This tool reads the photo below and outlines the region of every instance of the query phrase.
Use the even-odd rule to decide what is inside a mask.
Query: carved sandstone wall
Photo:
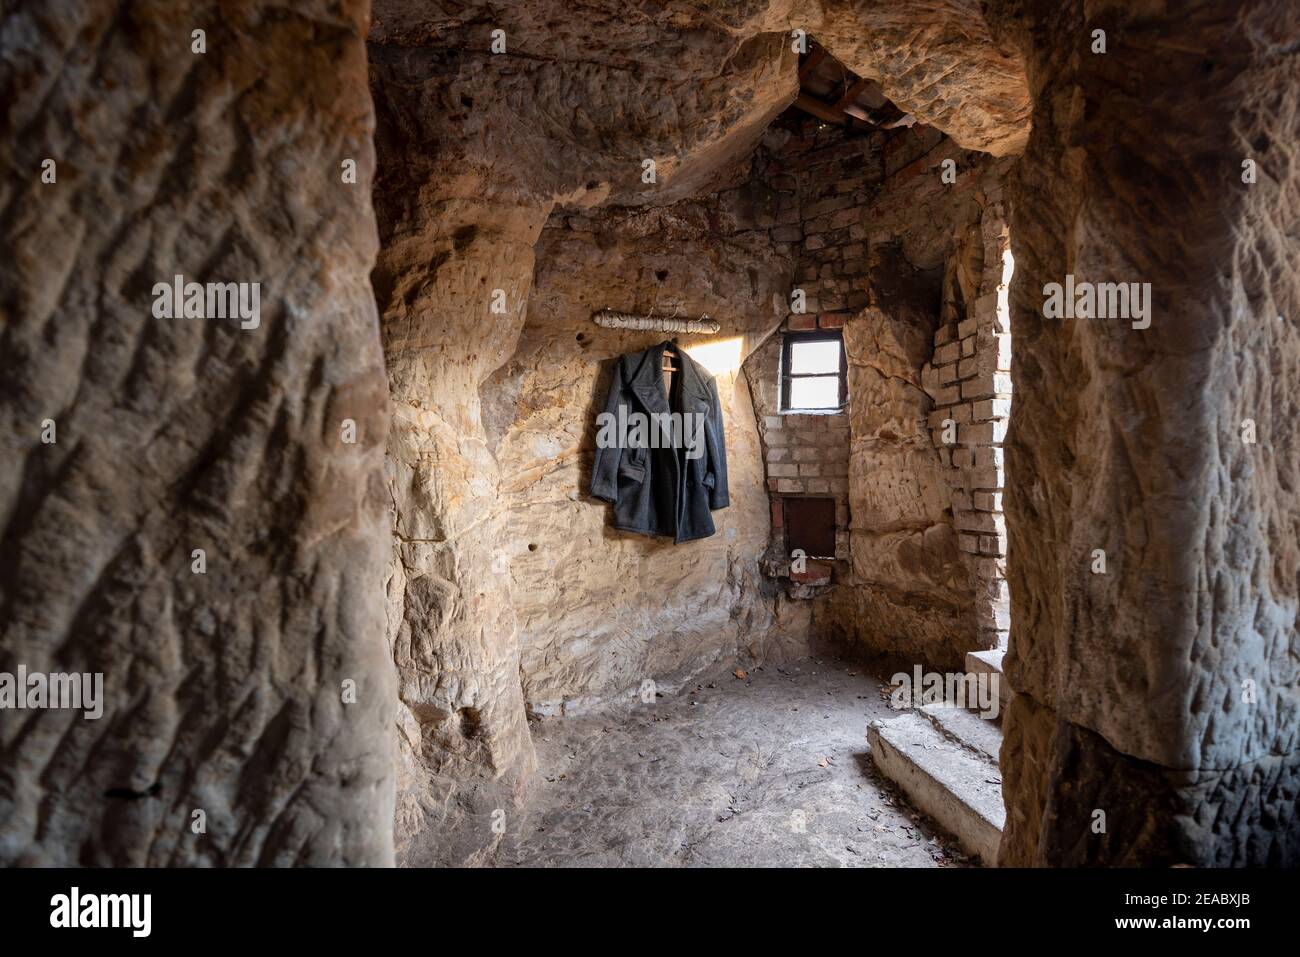
[[[392,862],[392,664],[383,639],[379,583],[388,550],[381,475],[388,397],[368,275],[377,248],[370,202],[372,107],[366,87],[365,2],[279,4],[251,2],[215,12],[205,2],[115,5],[44,1],[5,5],[0,63],[0,239],[9,260],[0,274],[0,431],[6,446],[0,458],[0,670],[103,672],[105,704],[98,721],[64,710],[5,712],[0,730],[0,863],[76,865],[378,865]],[[198,282],[260,282],[260,324],[244,330],[237,319],[155,319],[152,287],[179,274]],[[206,53],[191,51],[194,29],[206,30]],[[56,423],[56,443],[39,440],[46,418]],[[343,183],[341,163],[356,162],[356,183]],[[195,548],[206,552],[206,573],[192,572]],[[345,680],[356,682],[356,704],[342,703]],[[41,183],[45,159],[55,161],[56,182]],[[206,813],[206,834],[191,831],[196,809]],[[343,442],[345,419],[355,423],[356,443]]]
[[[1293,425],[1300,386],[1300,287],[1294,239],[1300,207],[1300,172],[1291,156],[1300,120],[1294,40],[1300,25],[1295,5],[1259,2],[1150,8],[1115,2],[1081,3],[995,3],[998,35],[1025,52],[1035,105],[1033,135],[1009,188],[1016,276],[1011,288],[1015,406],[1007,442],[1007,515],[1013,632],[1006,665],[1017,694],[1007,715],[1002,760],[1008,809],[1001,859],[1008,864],[1294,864],[1300,860],[1298,728],[1300,724],[1300,497],[1300,448]],[[1069,275],[1088,282],[1149,282],[1154,301],[1148,329],[1125,319],[1046,319],[1043,286]],[[1093,29],[1106,30],[1107,51],[1092,53]],[[1091,572],[1096,548],[1108,556],[1105,575]],[[1257,183],[1242,182],[1247,158],[1258,166]],[[1242,441],[1247,418],[1256,424],[1256,442]],[[1091,827],[1098,809],[1107,815],[1104,834]]]
[[[538,714],[569,712],[634,696],[647,678],[670,689],[716,661],[741,654],[761,661],[782,650],[771,642],[800,642],[805,632],[782,635],[774,626],[773,596],[758,574],[758,558],[767,540],[768,520],[755,422],[740,364],[748,348],[778,321],[791,266],[769,237],[771,196],[745,163],[725,189],[693,201],[646,209],[619,207],[584,215],[557,213],[541,236],[528,320],[513,357],[484,385],[489,441],[501,467],[500,505],[506,516],[501,550],[508,556],[521,653],[520,676],[529,709]],[[588,496],[596,414],[602,410],[614,358],[672,337],[663,333],[603,329],[591,315],[606,306],[624,312],[710,316],[722,325],[716,336],[677,336],[683,348],[716,373],[726,430],[731,505],[713,515],[718,531],[713,537],[680,545],[607,528],[607,505]]]

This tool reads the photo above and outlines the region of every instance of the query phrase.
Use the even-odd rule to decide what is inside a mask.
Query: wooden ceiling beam
[[[894,120],[902,113],[888,101],[875,81],[844,70],[845,78],[837,89],[832,85],[831,102],[803,89],[805,80],[811,77],[820,65],[829,59],[835,63],[823,46],[815,45],[805,57],[797,69],[801,89],[793,105],[802,111],[824,122],[859,129],[870,129],[886,119]],[[877,102],[887,108],[883,111],[877,108]],[[864,97],[868,102],[860,102]]]
[[[811,51],[800,65],[798,71],[798,77],[801,82],[818,66],[827,55],[827,51],[822,46],[817,46]]]
[[[823,121],[842,125],[851,120],[843,110],[836,108],[810,95],[801,93],[797,97],[794,103],[796,107]]]
[[[836,102],[835,107],[842,110],[847,106],[853,103],[861,92],[870,84],[870,80],[862,78],[857,78],[852,82],[847,84],[842,94]]]

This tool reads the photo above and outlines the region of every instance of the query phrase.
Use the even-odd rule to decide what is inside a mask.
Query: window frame
[[[820,330],[788,331],[783,334],[779,373],[780,387],[780,410],[782,414],[840,414],[847,408],[847,358],[841,329],[829,330]],[[827,378],[833,373],[792,373],[792,347],[798,342],[835,341],[839,342],[838,406],[821,408],[793,408],[790,403],[791,383],[796,378]]]

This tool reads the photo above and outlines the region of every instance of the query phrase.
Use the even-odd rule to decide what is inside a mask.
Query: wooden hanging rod
[[[606,309],[593,314],[593,321],[604,328],[613,328],[696,334],[714,334],[720,330],[720,323],[705,316],[695,320],[661,316],[642,316],[618,312]]]

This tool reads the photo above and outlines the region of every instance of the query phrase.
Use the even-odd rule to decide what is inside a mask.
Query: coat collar
[[[630,373],[629,386],[650,412],[668,412],[669,408],[665,395],[662,365],[663,352],[671,345],[678,355],[682,378],[683,411],[693,411],[692,402],[708,402],[707,381],[700,366],[689,357],[674,340],[666,340],[657,346],[628,356]]]

